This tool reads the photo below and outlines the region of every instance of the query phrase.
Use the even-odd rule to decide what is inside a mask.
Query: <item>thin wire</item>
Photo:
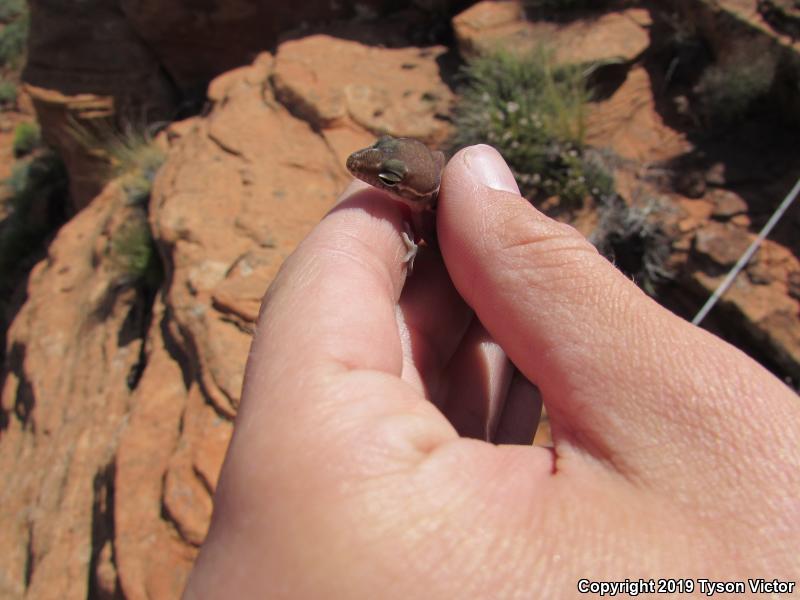
[[[800,177],[794,186],[775,211],[758,235],[711,296],[692,320],[692,324],[698,325],[705,317],[724,293],[728,290],[736,277],[741,270],[749,261],[757,250],[760,245],[769,234],[800,192]]]

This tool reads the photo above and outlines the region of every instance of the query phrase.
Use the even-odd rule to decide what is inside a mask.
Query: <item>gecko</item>
[[[435,244],[435,213],[442,172],[446,161],[444,153],[429,149],[424,143],[412,138],[398,138],[383,136],[371,146],[352,153],[346,161],[346,167],[353,176],[375,187],[385,191],[408,207],[411,212],[411,224],[404,222],[405,231],[401,235],[408,251],[403,259],[409,274],[413,271],[414,260],[420,247],[416,240],[424,240],[427,245]]]

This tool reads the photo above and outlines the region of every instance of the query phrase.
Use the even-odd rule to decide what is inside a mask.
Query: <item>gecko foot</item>
[[[401,235],[407,249],[407,253],[403,258],[403,262],[407,264],[407,271],[409,276],[413,271],[414,261],[419,249],[419,245],[414,240],[414,235],[408,222],[404,222],[404,230]]]

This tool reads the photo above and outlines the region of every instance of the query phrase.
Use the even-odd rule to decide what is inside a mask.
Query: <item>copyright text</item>
[[[577,584],[577,588],[580,593],[611,597],[621,595],[625,595],[633,597],[643,594],[666,594],[699,593],[709,597],[719,594],[743,594],[747,593],[770,594],[790,594],[794,592],[796,585],[796,581],[788,581],[758,578],[733,581],[716,581],[704,578],[644,579],[640,578],[635,580],[627,579],[620,581],[596,581],[588,579],[580,579]]]

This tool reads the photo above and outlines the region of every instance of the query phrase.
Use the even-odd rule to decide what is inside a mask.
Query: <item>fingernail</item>
[[[493,147],[482,144],[470,147],[464,152],[464,161],[469,171],[476,181],[492,189],[519,194],[519,189],[511,171],[502,157]]]

